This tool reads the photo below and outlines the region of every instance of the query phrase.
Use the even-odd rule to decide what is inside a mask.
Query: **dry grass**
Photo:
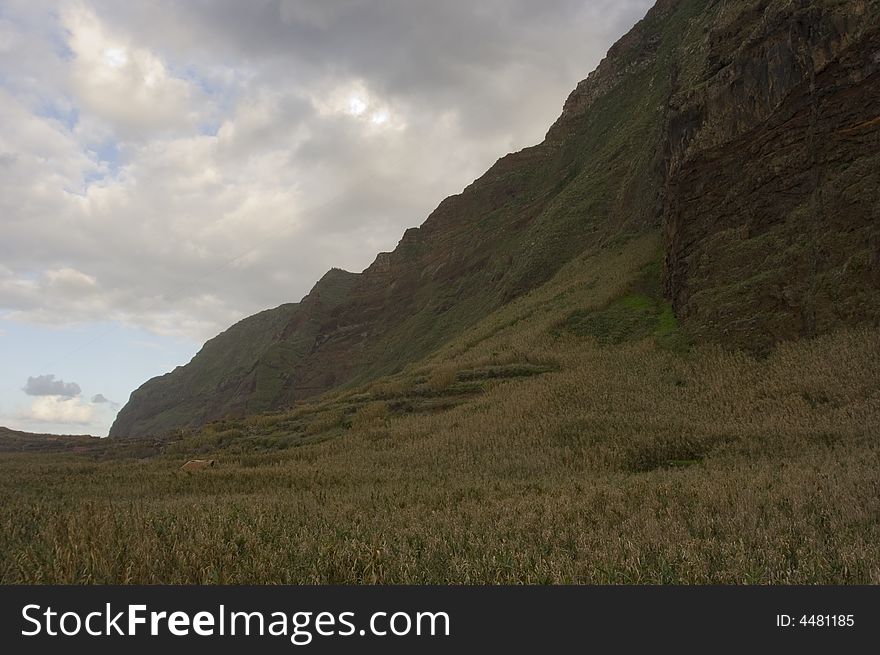
[[[358,409],[353,418],[351,427],[354,429],[362,429],[384,425],[389,415],[389,411],[387,403],[383,401],[375,401],[364,405]]]
[[[340,426],[344,420],[344,416],[342,412],[337,410],[331,410],[317,414],[307,426],[305,431],[309,434],[319,434]]]
[[[443,391],[447,389],[455,383],[457,377],[457,373],[456,369],[450,366],[442,366],[431,372],[428,378],[428,384],[430,388],[436,391]]]
[[[556,349],[569,364],[559,372],[499,383],[471,401],[443,413],[393,417],[377,403],[365,404],[346,435],[317,444],[235,458],[218,453],[220,468],[186,476],[176,471],[180,457],[165,455],[144,463],[128,460],[94,462],[71,456],[6,455],[3,459],[3,507],[0,511],[0,579],[4,582],[413,582],[589,582],[880,583],[880,459],[878,450],[880,337],[876,331],[856,331],[782,347],[765,361],[706,347],[682,358],[644,343],[614,348],[585,347],[575,340]]]
[[[649,242],[636,242],[626,253],[602,255],[596,265],[566,270],[538,293],[512,303],[430,359],[372,387],[342,391],[277,416],[220,424],[166,445],[164,453],[144,461],[116,455],[3,454],[0,482],[0,583],[880,583],[880,387],[880,330],[854,330],[784,345],[763,359],[704,345],[684,354],[663,348],[652,338],[611,346],[554,329],[567,313],[605,306],[654,255]],[[176,469],[195,451],[218,459],[218,468],[186,475]],[[455,370],[458,377],[441,390],[432,389],[431,372]],[[325,440],[311,443],[304,435],[321,433]]]

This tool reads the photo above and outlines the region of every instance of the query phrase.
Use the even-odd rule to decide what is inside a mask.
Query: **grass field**
[[[215,423],[199,431],[134,442],[102,441],[79,446],[77,452],[0,453],[0,583],[880,583],[880,387],[880,332],[874,329],[851,330],[784,345],[762,358],[705,345],[692,346],[645,280],[656,269],[657,238],[646,236],[569,264],[549,283],[503,308],[423,362],[363,387],[346,389],[283,412]],[[215,469],[187,472],[178,469],[189,457],[216,457]]]

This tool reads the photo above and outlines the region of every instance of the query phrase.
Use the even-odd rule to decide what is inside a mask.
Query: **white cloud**
[[[46,271],[45,275],[48,285],[60,289],[67,293],[89,292],[96,287],[96,282],[95,278],[73,268],[66,267]]]
[[[191,128],[207,116],[204,106],[208,100],[188,81],[172,75],[161,58],[148,49],[137,45],[127,35],[111,33],[93,11],[82,5],[68,5],[62,13],[62,23],[69,35],[68,45],[73,55],[70,76],[72,91],[83,108],[108,121],[126,137],[142,137],[154,130],[179,130]]]
[[[91,423],[95,417],[95,407],[78,397],[72,398],[67,398],[60,396],[41,396],[34,399],[28,409],[20,413],[19,418],[23,421],[62,424],[85,425]]]
[[[103,170],[100,163],[56,117],[38,115],[20,99],[14,96],[0,86],[0,150],[0,188],[3,192],[0,202],[5,211],[4,222],[32,218],[46,219],[44,210],[61,208],[69,191],[81,189],[86,176],[102,174]]]
[[[207,339],[248,313],[300,298],[331,265],[358,271],[398,241],[405,227],[419,225],[443,197],[460,190],[506,152],[536,142],[558,114],[568,92],[596,64],[611,40],[644,12],[651,0],[541,3],[514,0],[498,4],[311,2],[253,5],[230,0],[215,0],[212,4],[165,2],[6,2],[0,28],[0,313],[4,318],[59,326],[111,320],[199,340]]]

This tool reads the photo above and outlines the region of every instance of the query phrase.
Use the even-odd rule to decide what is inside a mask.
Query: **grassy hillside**
[[[566,328],[613,340],[668,329],[674,313],[697,341],[765,353],[780,341],[829,333],[842,326],[877,325],[880,320],[880,223],[877,219],[880,128],[874,109],[880,101],[880,1],[752,0],[733,3],[710,0],[661,0],[609,53],[597,69],[573,91],[542,144],[505,156],[461,193],[444,200],[420,227],[407,230],[394,252],[383,253],[360,275],[331,270],[302,302],[253,316],[210,341],[191,363],[136,389],[111,429],[111,436],[140,437],[289,406],[296,401],[397,373],[459,337],[486,316],[538,288],[578,256],[646,234],[662,235],[655,265],[663,285],[619,300],[598,317],[572,317]]]
[[[155,456],[137,459],[123,450],[84,455],[2,454],[4,503],[0,511],[0,582],[357,583],[648,582],[879,583],[880,450],[875,427],[880,421],[880,332],[862,328],[782,345],[764,358],[709,346],[691,347],[660,301],[654,299],[659,241],[648,235],[574,259],[546,284],[492,314],[432,356],[391,377],[296,405],[289,410],[212,424],[165,441]],[[216,457],[217,469],[188,473],[178,469],[189,457]]]
[[[663,173],[660,159],[668,98],[673,92],[673,78],[668,74],[689,18],[706,0],[684,0],[656,7],[612,51],[583,88],[573,94],[543,143],[505,156],[459,194],[445,199],[420,227],[408,230],[394,252],[381,254],[363,274],[349,274],[346,286],[329,307],[308,300],[325,294],[325,279],[292,313],[282,308],[263,313],[263,326],[251,318],[240,324],[255,345],[241,349],[237,332],[219,335],[187,366],[142,385],[119,415],[110,435],[141,437],[230,415],[235,416],[282,407],[333,388],[354,385],[397,372],[457,336],[496,309],[548,281],[563,265],[587,250],[630,234],[659,229],[660,209],[657,196]],[[225,360],[237,352],[235,366]],[[583,93],[591,94],[585,111]]]

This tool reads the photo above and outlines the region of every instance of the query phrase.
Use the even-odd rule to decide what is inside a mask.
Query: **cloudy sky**
[[[84,1],[0,0],[0,425],[26,430],[105,435],[117,410],[140,383],[188,361],[204,341],[247,314],[301,298],[330,266],[362,271],[380,251],[393,249],[405,227],[419,225],[443,197],[460,191],[502,155],[540,141],[572,88],[596,66],[608,47],[643,15],[654,0],[461,0],[300,0]]]

